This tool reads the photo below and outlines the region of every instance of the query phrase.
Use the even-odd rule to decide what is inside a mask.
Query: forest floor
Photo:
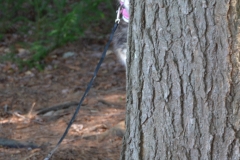
[[[57,49],[52,52],[45,58],[46,66],[44,70],[31,69],[22,71],[15,65],[9,62],[0,64],[0,160],[37,160],[44,159],[47,155],[55,146],[59,140],[71,118],[78,103],[86,88],[88,83],[92,76],[96,65],[100,58],[106,40],[97,40],[88,38],[80,40]],[[109,54],[104,61],[92,88],[87,96],[81,109],[67,135],[58,149],[52,157],[52,160],[114,160],[119,159],[124,130],[125,108],[125,69],[118,61],[114,54]],[[8,46],[4,45],[0,45],[0,55],[8,51]],[[19,54],[24,49],[19,48]],[[44,109],[49,108],[49,110]]]

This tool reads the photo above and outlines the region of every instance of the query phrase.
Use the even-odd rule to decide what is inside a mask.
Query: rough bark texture
[[[240,58],[239,54],[240,42],[238,20],[240,16],[239,8],[240,4],[239,0],[191,0],[131,0],[131,16],[128,41],[129,47],[129,54],[127,57],[128,68],[127,75],[127,116],[126,121],[127,129],[123,144],[121,159],[138,160],[160,160],[169,159],[178,160],[194,159],[209,160],[240,160],[240,154]]]

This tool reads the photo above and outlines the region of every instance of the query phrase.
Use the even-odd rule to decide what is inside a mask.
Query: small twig
[[[31,114],[33,110],[33,108],[34,108],[36,103],[34,102],[32,105],[32,106],[28,114],[28,116],[29,118]]]
[[[28,156],[22,159],[23,160],[27,160],[34,156],[38,154],[39,153],[33,153]]]
[[[110,106],[112,105],[106,101],[102,99],[97,100],[105,105]]]
[[[42,110],[37,111],[37,115],[44,114],[50,111],[56,111],[57,110],[69,108],[69,107],[78,105],[78,102],[72,101],[68,102],[66,102],[61,104],[55,105],[48,108],[40,109]]]
[[[24,119],[25,121],[27,118],[21,115],[17,112],[13,112],[13,114],[20,118]]]

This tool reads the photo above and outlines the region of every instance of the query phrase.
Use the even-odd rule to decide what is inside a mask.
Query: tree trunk
[[[159,0],[155,1],[149,0],[131,0],[129,32],[128,39],[129,54],[127,56],[128,71],[127,72],[127,111],[126,124],[127,128],[123,143],[121,159],[138,160],[158,160],[162,159],[185,160],[189,159],[193,160],[197,159],[204,160],[240,160],[240,154],[240,58],[239,51],[240,45],[239,28],[238,24],[240,15],[239,9],[240,4],[239,0],[212,0],[208,1],[204,0]]]

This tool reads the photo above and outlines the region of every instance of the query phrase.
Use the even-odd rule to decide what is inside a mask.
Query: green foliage
[[[4,35],[0,33],[0,41],[2,41],[4,36]]]
[[[107,6],[108,10],[112,12],[113,10],[112,4],[110,0],[67,0],[16,0],[0,0],[0,29],[0,39],[3,39],[4,33],[8,30],[9,26],[17,26],[17,33],[23,36],[28,37],[27,46],[31,46],[28,49],[30,50],[32,55],[26,60],[18,60],[16,61],[21,61],[20,65],[26,65],[29,67],[36,67],[40,69],[44,66],[44,59],[48,54],[50,52],[56,48],[70,42],[74,41],[80,37],[84,35],[84,31],[89,28],[99,24],[99,22],[105,18],[105,14],[101,11],[99,6],[104,3],[105,6]],[[8,57],[15,60],[18,59],[12,55]]]

